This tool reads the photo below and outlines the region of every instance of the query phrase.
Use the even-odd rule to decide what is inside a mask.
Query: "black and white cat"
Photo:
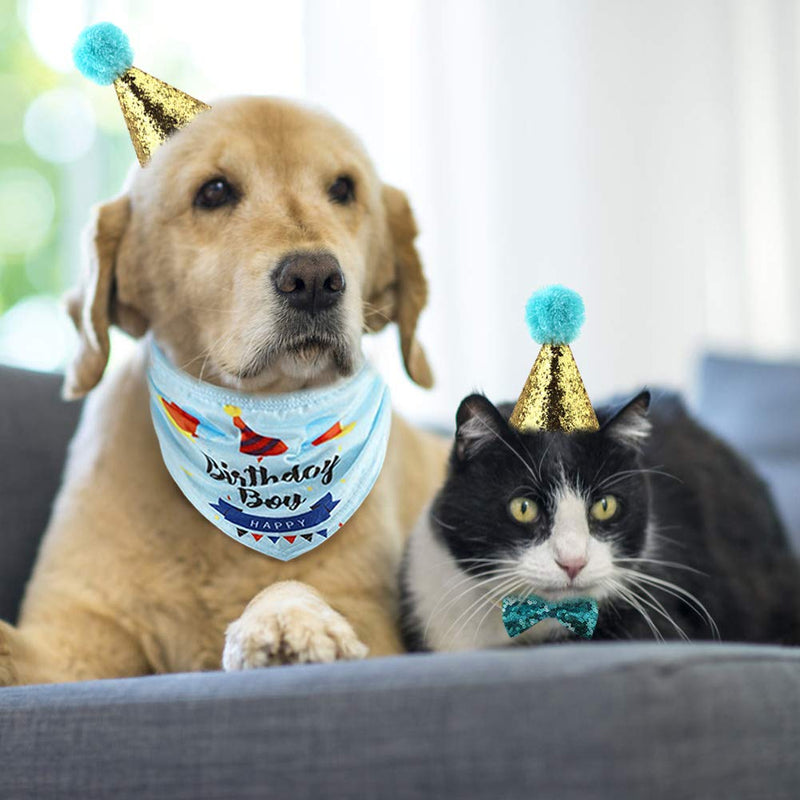
[[[506,595],[536,595],[550,601],[574,596],[595,598],[600,608],[594,639],[717,639],[749,642],[800,643],[800,573],[766,487],[742,459],[690,417],[677,397],[666,396],[651,404],[646,391],[618,410],[598,408],[599,432],[521,434],[507,424],[512,405],[496,407],[481,394],[464,399],[457,413],[457,429],[447,481],[419,522],[409,542],[401,576],[406,644],[413,650],[459,650],[574,638],[557,620],[545,619],[512,640],[504,628],[499,604]]]

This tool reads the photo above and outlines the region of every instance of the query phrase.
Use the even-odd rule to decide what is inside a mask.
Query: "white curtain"
[[[418,215],[432,298],[421,332],[440,382],[432,395],[413,391],[401,380],[392,342],[381,342],[380,352],[394,368],[395,399],[413,412],[449,421],[461,396],[479,387],[496,400],[515,398],[537,352],[523,325],[523,302],[530,291],[544,283],[561,282],[582,291],[587,307],[587,325],[574,349],[592,397],[646,384],[690,387],[698,354],[707,347],[772,357],[800,352],[800,286],[798,220],[800,209],[800,7],[789,0],[607,0],[601,2],[457,0],[394,2],[307,0],[305,7],[306,93],[360,132],[385,178],[408,191]]]
[[[213,4],[80,2],[83,14],[71,12],[69,26],[107,18],[128,26],[137,51],[137,64],[203,97],[244,92],[289,94],[322,105],[360,134],[386,180],[406,190],[416,211],[432,296],[420,330],[439,382],[432,393],[417,390],[403,377],[393,335],[384,335],[370,348],[390,378],[397,406],[418,418],[449,422],[462,395],[481,387],[496,401],[516,398],[537,351],[523,324],[523,303],[532,289],[556,281],[579,289],[587,304],[587,324],[574,349],[590,393],[594,398],[646,384],[690,387],[698,353],[710,347],[780,358],[800,352],[800,289],[798,216],[800,202],[800,9],[794,0],[274,0]],[[67,22],[54,27],[52,3],[29,0],[30,27],[48,42],[57,26],[68,64]]]

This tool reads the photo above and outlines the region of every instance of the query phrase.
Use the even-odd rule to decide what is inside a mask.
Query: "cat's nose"
[[[555,561],[560,568],[566,572],[570,580],[573,580],[587,564],[587,559],[582,556]]]

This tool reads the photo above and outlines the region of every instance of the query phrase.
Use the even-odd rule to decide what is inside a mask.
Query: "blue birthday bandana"
[[[356,375],[325,388],[259,397],[225,389],[198,380],[173,366],[155,343],[151,341],[148,371],[151,415],[165,465],[183,494],[206,519],[235,541],[283,562],[300,556],[331,538],[351,517],[369,494],[382,468],[389,436],[391,416],[388,386],[366,361]]]

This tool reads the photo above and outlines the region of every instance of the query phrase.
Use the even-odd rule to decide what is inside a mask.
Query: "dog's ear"
[[[433,376],[425,354],[416,338],[416,329],[419,316],[427,301],[427,285],[415,243],[417,228],[409,203],[404,193],[393,187],[385,185],[381,189],[389,235],[388,251],[383,254],[384,267],[376,277],[375,284],[367,299],[368,304],[365,314],[366,326],[373,331],[379,330],[390,320],[395,321],[399,329],[401,351],[407,373],[419,385],[429,389],[433,384]]]
[[[116,273],[119,248],[130,218],[130,207],[128,197],[123,195],[95,209],[93,219],[89,229],[87,266],[80,286],[66,295],[65,304],[79,334],[79,349],[72,363],[67,369],[62,394],[67,399],[75,399],[83,396],[99,383],[105,369],[109,354],[109,326],[114,323],[133,336],[141,336],[147,329],[147,322],[134,308],[123,303],[117,298],[117,280]]]

